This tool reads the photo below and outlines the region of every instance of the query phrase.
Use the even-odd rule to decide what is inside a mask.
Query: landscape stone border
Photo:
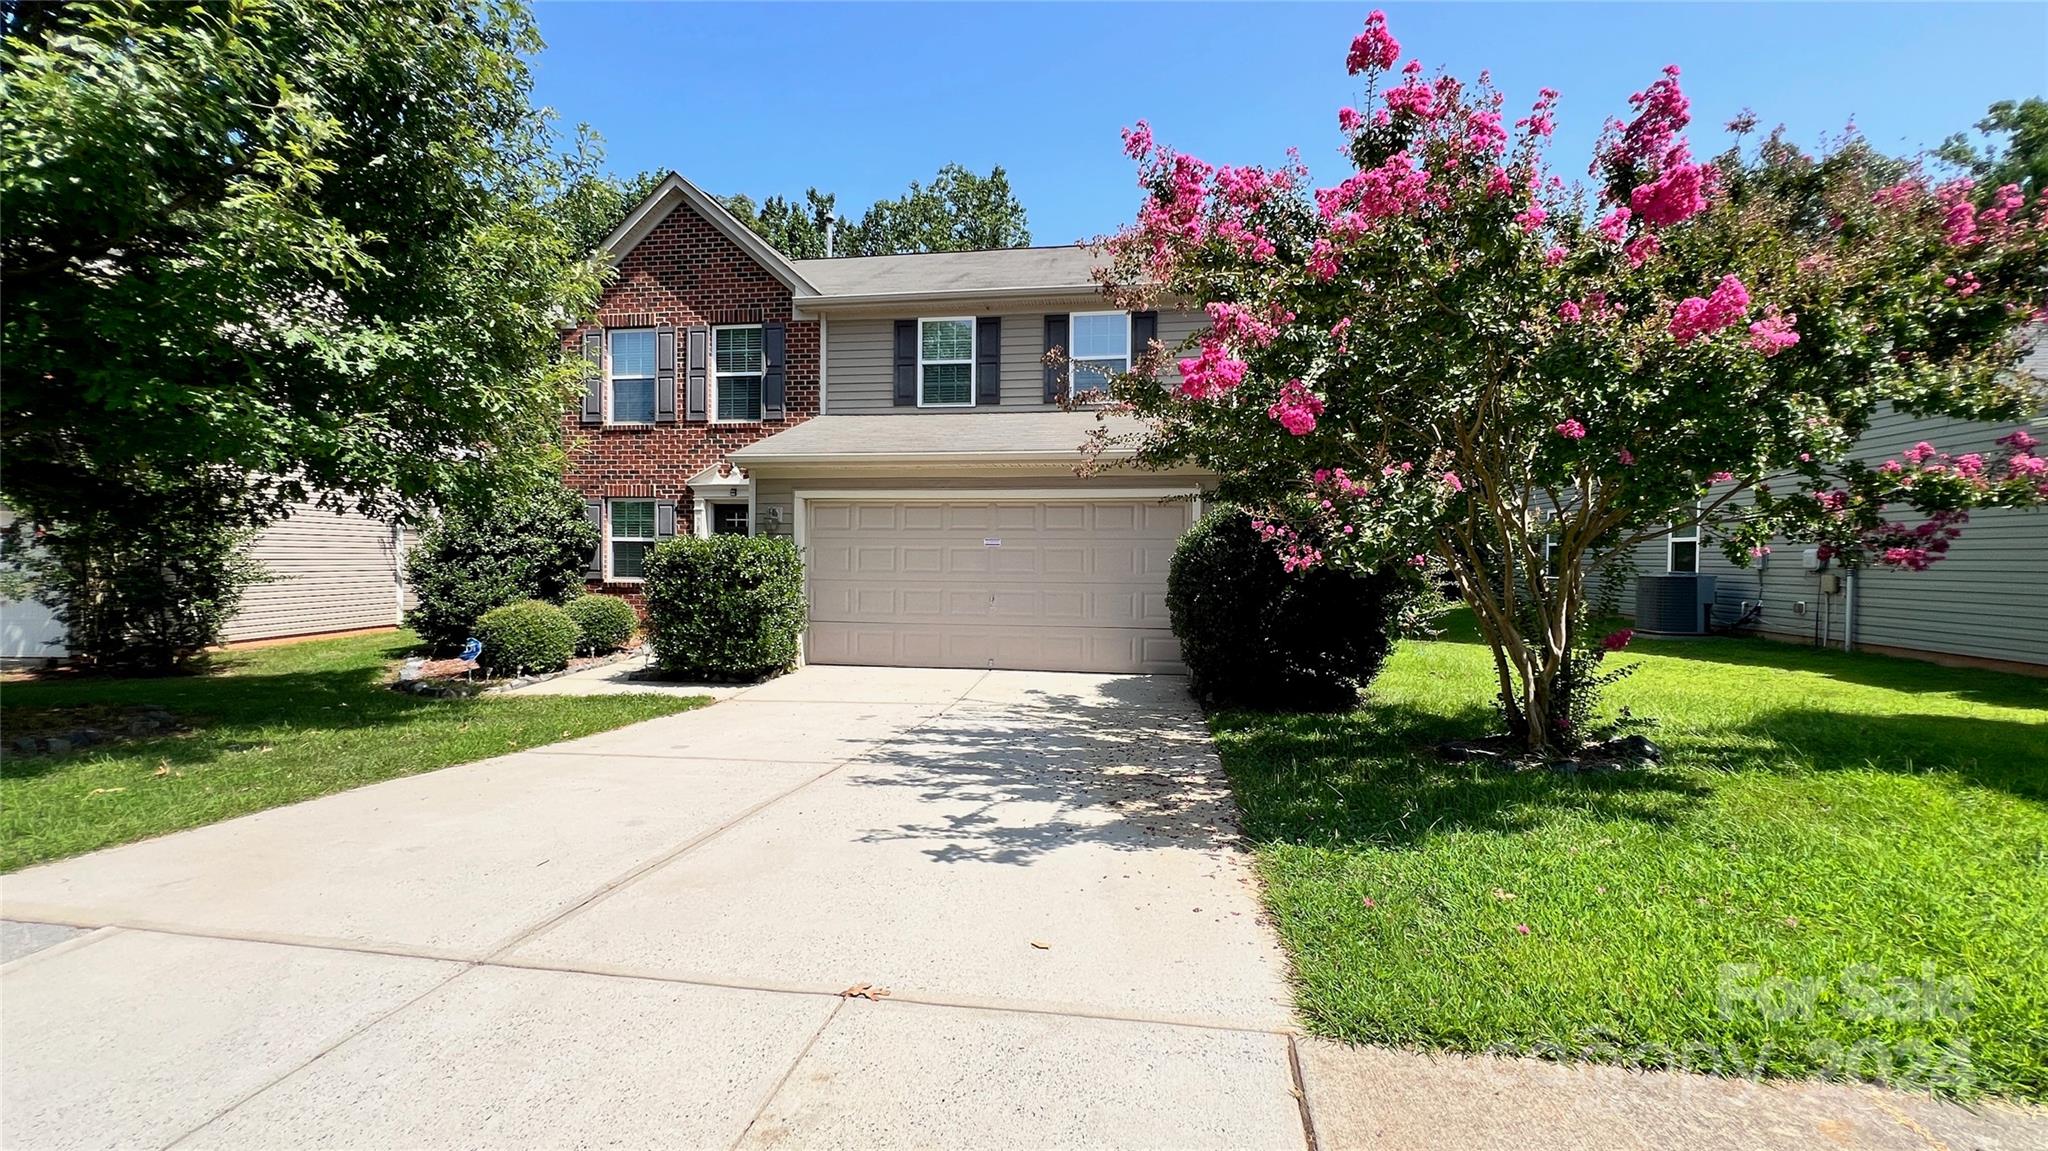
[[[115,725],[84,726],[50,735],[17,737],[7,741],[8,748],[16,755],[64,754],[84,748],[123,740],[177,732],[185,729],[185,725],[164,708],[150,706],[133,709]]]
[[[449,677],[431,678],[417,677],[417,671],[429,661],[424,657],[411,657],[402,666],[398,678],[391,685],[395,690],[436,698],[465,698],[506,691],[617,663],[646,655],[650,649],[644,643],[596,660],[575,665],[554,672],[505,678],[466,680]],[[415,673],[415,678],[406,678],[407,670]]]

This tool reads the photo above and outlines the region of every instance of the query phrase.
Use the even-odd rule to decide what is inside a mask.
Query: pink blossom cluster
[[[1967,246],[1979,239],[1975,205],[1968,199],[1976,184],[1973,179],[1961,178],[1945,184],[1937,190],[1937,199],[1943,209],[1944,242],[1953,247]]]
[[[1348,336],[1354,321],[1349,315],[1339,319],[1329,330],[1329,334],[1335,342],[1337,349],[1340,354],[1348,352]]]
[[[1318,238],[1314,243],[1308,265],[1309,274],[1318,281],[1327,282],[1334,279],[1340,273],[1340,265],[1335,245],[1327,238]]]
[[[1211,321],[1213,333],[1218,339],[1244,346],[1263,348],[1269,346],[1277,336],[1280,326],[1290,322],[1295,318],[1294,313],[1282,309],[1276,304],[1269,308],[1269,317],[1260,317],[1244,305],[1225,302],[1211,302],[1204,306]]]
[[[1315,488],[1331,490],[1337,496],[1352,499],[1363,498],[1371,492],[1370,480],[1354,480],[1345,468],[1319,468],[1311,475]],[[1384,474],[1396,474],[1399,469],[1393,469]]]
[[[1354,75],[1371,70],[1390,70],[1400,56],[1400,44],[1387,30],[1385,13],[1375,9],[1367,17],[1364,31],[1353,40],[1347,55],[1347,71]]]
[[[1689,101],[1680,88],[1678,67],[1671,65],[1663,70],[1663,76],[1644,91],[1631,95],[1628,102],[1637,111],[1635,116],[1626,126],[1612,120],[1598,148],[1598,159],[1612,168],[1627,170],[1654,170],[1669,154],[1680,133],[1690,122]]]
[[[1417,210],[1424,204],[1429,177],[1405,151],[1389,156],[1380,166],[1357,172],[1334,188],[1317,189],[1314,193],[1320,215],[1339,238],[1354,238],[1363,235],[1373,221]]]
[[[1611,652],[1621,650],[1626,647],[1632,640],[1634,633],[1632,629],[1624,628],[1610,633],[1602,638],[1601,645],[1603,650]]]
[[[1283,387],[1277,401],[1268,407],[1267,414],[1292,435],[1299,437],[1312,432],[1324,410],[1324,402],[1299,379],[1290,379]]]
[[[1872,202],[1878,206],[1897,208],[1909,206],[1918,200],[1924,190],[1922,185],[1918,179],[1910,177],[1894,184],[1878,190],[1872,197]]]
[[[1365,125],[1364,116],[1356,109],[1347,105],[1338,110],[1339,129],[1348,134],[1355,133],[1363,129]]]
[[[1293,528],[1261,518],[1253,518],[1252,525],[1264,541],[1274,546],[1286,572],[1292,573],[1310,568],[1321,562],[1323,556],[1320,550],[1303,540]]]
[[[1524,209],[1513,218],[1515,223],[1528,231],[1532,231],[1541,225],[1548,217],[1548,211],[1541,201],[1532,197]]]
[[[1407,115],[1421,121],[1433,120],[1438,113],[1436,89],[1421,79],[1422,66],[1420,61],[1411,61],[1404,69],[1405,82],[1401,85],[1387,90],[1383,96],[1384,105],[1392,113]]]
[[[1654,233],[1645,232],[1625,246],[1624,253],[1631,268],[1639,268],[1661,250],[1661,242]]]
[[[1749,309],[1750,299],[1747,289],[1736,275],[1730,274],[1723,277],[1708,297],[1689,297],[1679,303],[1670,322],[1669,328],[1676,342],[1682,346],[1701,336],[1712,334],[1740,321]]]
[[[1199,357],[1179,359],[1178,366],[1182,377],[1178,390],[1184,396],[1196,399],[1211,399],[1227,394],[1242,384],[1247,364],[1231,357],[1222,341],[1212,335],[1203,338]]]
[[[1714,187],[1716,170],[1706,165],[1693,163],[1685,144],[1674,145],[1655,179],[1631,190],[1630,206],[1635,216],[1651,226],[1669,226],[1678,224],[1705,210],[1708,205],[1708,195]]]
[[[1965,272],[1960,278],[1952,275],[1944,278],[1944,286],[1954,289],[1959,297],[1967,298],[1976,294],[1981,288],[1981,284],[1974,272]]]
[[[1938,510],[1920,524],[1910,527],[1903,523],[1891,522],[1869,535],[1865,542],[1875,551],[1880,562],[1886,566],[1917,572],[1924,571],[1944,557],[1968,520],[1968,514],[1960,510]]]
[[[1601,237],[1611,243],[1621,244],[1626,240],[1628,225],[1633,213],[1629,207],[1619,206],[1598,221],[1595,229]]]
[[[1237,216],[1227,216],[1218,223],[1215,230],[1217,237],[1228,243],[1236,253],[1259,264],[1271,259],[1277,250],[1263,225],[1248,226]]]
[[[1516,128],[1527,132],[1532,138],[1547,139],[1555,132],[1555,104],[1559,96],[1558,90],[1546,87],[1539,90],[1539,96],[1532,108],[1531,114],[1517,121]]]
[[[1133,160],[1143,161],[1154,149],[1154,138],[1148,122],[1140,118],[1134,126],[1122,129],[1121,134],[1125,154]]]
[[[1769,307],[1761,318],[1749,325],[1749,345],[1765,358],[1769,358],[1797,344],[1801,338],[1793,328],[1797,318],[1796,314],[1782,314],[1774,307]]]
[[[2012,214],[2024,206],[2025,197],[2019,185],[2010,183],[2001,186],[1995,190],[1992,201],[1977,217],[1978,223],[1992,225],[1995,229],[2003,230]]]
[[[1465,489],[1465,485],[1456,472],[1446,470],[1441,477],[1441,481],[1444,486],[1454,493],[1462,493]]]
[[[1585,425],[1575,418],[1568,418],[1556,425],[1554,429],[1559,436],[1568,440],[1579,440],[1584,438],[1587,432]]]

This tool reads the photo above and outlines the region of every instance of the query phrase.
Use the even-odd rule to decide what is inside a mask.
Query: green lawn
[[[20,721],[44,728],[53,709],[161,705],[195,727],[191,732],[50,756],[0,758],[0,871],[174,831],[403,775],[414,774],[604,730],[709,703],[708,698],[642,694],[589,697],[494,697],[442,701],[387,689],[390,664],[418,642],[408,633],[386,633],[237,651],[218,656],[211,675],[163,679],[53,679],[0,685],[0,732]]]
[[[1649,732],[1669,757],[1659,769],[1577,776],[1442,763],[1426,750],[1437,740],[1489,730],[1489,661],[1466,627],[1434,642],[1401,644],[1361,710],[1345,716],[1216,715],[1211,722],[1255,845],[1271,911],[1294,960],[1300,1009],[1312,1031],[1346,1039],[1464,1050],[1498,1050],[1735,1073],[1876,1079],[1960,1094],[2048,1095],[2048,681],[1749,640],[1638,642],[1625,656],[1641,665],[1609,698],[1661,722]]]

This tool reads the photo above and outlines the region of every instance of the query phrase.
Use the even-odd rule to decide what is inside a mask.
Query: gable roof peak
[[[615,266],[680,205],[684,205],[741,248],[755,262],[788,287],[798,299],[819,294],[792,262],[729,212],[719,200],[673,170],[626,215],[626,219],[600,245],[607,262]]]

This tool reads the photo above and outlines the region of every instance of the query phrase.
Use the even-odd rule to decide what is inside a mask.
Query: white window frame
[[[1129,373],[1134,358],[1132,312],[1109,310],[1103,311],[1070,313],[1068,321],[1068,358],[1067,375],[1068,393],[1070,397],[1079,398],[1080,393],[1073,365],[1082,360],[1101,359],[1105,357],[1083,357],[1074,353],[1076,321],[1085,318],[1108,316],[1121,316],[1124,320],[1125,349],[1122,357],[1124,365],[1123,372]],[[1101,402],[1108,399],[1107,388],[1100,392],[1090,392]]]
[[[644,576],[620,576],[615,574],[613,544],[617,542],[644,542],[652,545],[658,542],[658,537],[652,533],[658,529],[658,501],[651,497],[618,497],[605,499],[605,531],[603,549],[605,582],[637,584],[644,582]],[[650,508],[650,534],[645,537],[621,537],[614,534],[613,505],[626,502],[647,504]]]
[[[978,354],[978,325],[976,317],[919,317],[917,332],[917,408],[974,408],[978,398],[978,381],[976,377],[976,358]],[[953,403],[928,403],[925,399],[925,369],[928,363],[937,366],[955,365],[963,362],[969,367],[969,393],[965,402]],[[923,333],[927,323],[965,323],[969,333],[969,353],[965,360],[949,359],[929,361],[925,359]]]
[[[1698,574],[1700,570],[1703,545],[1703,535],[1700,522],[1701,508],[1696,504],[1692,523],[1688,526],[1682,526],[1672,523],[1667,538],[1666,573],[1671,574]],[[1680,543],[1689,543],[1693,545],[1694,565],[1690,572],[1681,572],[1675,568],[1675,546]],[[1680,531],[1689,531],[1690,535],[1681,535]]]
[[[658,414],[659,340],[657,328],[643,327],[605,328],[605,385],[603,399],[606,424],[637,427],[653,425],[656,421],[653,417]],[[652,363],[653,373],[646,377],[627,377],[636,380],[644,378],[649,382],[650,395],[654,400],[648,420],[624,420],[616,418],[616,408],[614,392],[616,377],[613,371],[613,340],[617,334],[645,332],[649,334],[652,350],[658,362]]]
[[[721,331],[764,330],[764,323],[714,325],[711,330],[708,358],[706,412],[708,422],[729,425],[762,423],[765,395],[757,396],[756,414],[750,418],[734,419],[722,419],[717,416],[718,381],[721,375],[717,367],[718,336]],[[765,389],[766,364],[764,335],[762,369],[760,373],[761,387]],[[725,373],[725,375],[738,375],[742,373]]]

